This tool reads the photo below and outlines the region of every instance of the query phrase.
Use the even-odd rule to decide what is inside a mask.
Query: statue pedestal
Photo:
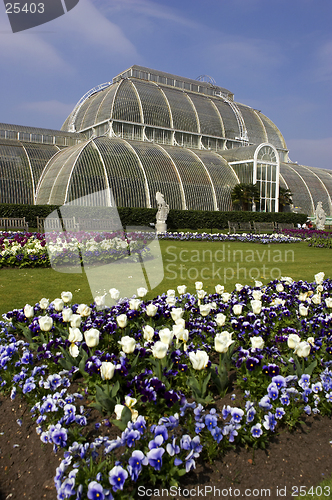
[[[157,221],[155,225],[155,228],[156,232],[163,232],[161,233],[167,232],[167,224],[165,222]]]

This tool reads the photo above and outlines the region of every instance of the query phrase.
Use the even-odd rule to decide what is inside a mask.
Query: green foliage
[[[238,183],[240,184],[235,185],[231,193],[231,197],[234,205],[236,207],[240,210],[244,210],[248,211],[251,207],[253,202],[258,203],[260,199],[259,188],[257,184],[248,183],[250,184],[242,183]]]

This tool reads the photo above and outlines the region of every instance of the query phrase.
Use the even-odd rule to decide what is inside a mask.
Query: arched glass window
[[[275,148],[271,144],[263,143],[256,150],[254,156],[254,162],[253,183],[258,184],[260,193],[260,199],[259,206],[255,206],[257,211],[266,212],[278,212],[279,208],[279,167],[280,163],[278,154]]]

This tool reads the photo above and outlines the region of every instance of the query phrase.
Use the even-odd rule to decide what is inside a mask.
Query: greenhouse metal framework
[[[133,66],[108,82],[94,87],[82,97],[59,131],[0,124],[0,203],[52,204],[60,205],[78,200],[99,191],[111,188],[116,205],[120,207],[156,207],[155,193],[161,191],[171,209],[215,210],[232,211],[231,190],[240,182],[259,184],[260,201],[254,208],[259,211],[278,212],[279,185],[293,192],[293,210],[313,215],[318,201],[322,201],[325,212],[332,217],[332,171],[300,165],[289,160],[287,146],[281,133],[275,124],[258,110],[234,101],[234,95],[227,89],[217,86],[212,79],[193,80],[139,66]]]

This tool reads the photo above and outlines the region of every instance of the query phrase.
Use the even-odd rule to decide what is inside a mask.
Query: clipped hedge
[[[180,230],[185,228],[194,230],[203,228],[228,229],[228,221],[235,222],[244,222],[248,221],[267,222],[294,223],[295,227],[297,223],[304,224],[307,218],[307,214],[298,214],[286,212],[273,213],[234,211],[229,212],[209,211],[177,210],[170,210],[167,220],[167,226],[170,231]],[[25,217],[30,227],[37,228],[36,217],[46,217],[52,212],[60,207],[52,205],[34,205],[0,204],[0,217]],[[157,210],[150,208],[131,208],[119,207],[118,212],[123,226],[148,226],[152,223],[155,223]],[[98,218],[108,217],[103,215],[109,213],[109,209],[106,207],[95,207],[93,210],[93,217]],[[83,217],[84,207],[80,207]],[[87,208],[91,217],[91,208]],[[72,209],[77,211],[77,206]]]

